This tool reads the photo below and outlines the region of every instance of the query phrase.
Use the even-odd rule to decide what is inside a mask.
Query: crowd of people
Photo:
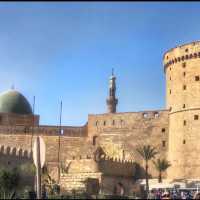
[[[200,199],[200,190],[199,192],[196,190],[184,190],[178,189],[172,188],[174,189],[152,189],[149,193],[149,198],[147,199],[158,199],[162,200],[167,199]]]

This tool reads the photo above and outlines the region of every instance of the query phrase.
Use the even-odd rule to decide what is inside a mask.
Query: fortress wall
[[[168,171],[168,178],[200,178],[200,167],[198,163],[199,155],[198,147],[200,142],[198,135],[200,122],[200,42],[194,42],[192,43],[183,45],[170,50],[164,56],[164,64],[166,76],[166,107],[171,110],[169,116],[170,125],[169,130],[169,159],[172,164]]]
[[[22,126],[20,127],[2,127],[1,125],[0,130],[0,146],[5,146],[5,148],[10,147],[11,149],[16,148],[18,151],[18,149],[22,149],[23,151],[27,150],[30,154],[31,150],[32,130],[27,131],[29,132],[24,133],[24,128],[26,128]],[[87,150],[83,151],[83,149],[87,149],[85,139],[84,137],[80,137],[76,136],[76,137],[61,135],[60,138],[60,157],[63,162],[68,158],[72,158],[73,156],[82,155],[88,152],[85,151]],[[43,131],[36,132],[39,130],[36,128],[34,128],[34,133],[33,142],[36,136],[36,135],[40,135],[44,139],[46,146],[46,158],[47,162],[57,162],[58,160],[59,138],[58,134],[56,134],[56,130],[55,129],[51,127],[51,129],[43,129],[45,128],[39,129]],[[83,148],[80,147],[85,147]]]
[[[9,147],[12,149],[16,148],[17,151],[21,149],[24,153],[25,149],[30,155],[31,149],[31,135],[26,134],[26,135],[22,133],[23,134],[16,134],[18,135],[12,134],[0,134],[0,145],[6,147],[6,148]],[[51,137],[46,136],[42,136],[43,140],[44,139],[46,146],[46,160],[49,161],[55,161],[56,156],[57,158],[58,146],[58,136],[49,136]],[[34,142],[35,137],[34,135],[33,140]]]
[[[14,125],[12,126],[19,125],[32,126],[34,124],[36,127],[39,123],[39,115],[22,115],[11,113],[0,113],[0,125],[6,126],[7,125]]]
[[[91,143],[93,143],[93,139],[95,138],[96,145],[101,145],[108,156],[110,157],[127,160],[131,160],[140,163],[144,168],[144,162],[138,154],[136,150],[139,146],[145,145],[149,144],[156,147],[159,154],[156,158],[162,157],[166,157],[168,149],[168,110],[164,111],[148,111],[133,113],[119,113],[111,114],[93,115],[89,115],[88,126],[88,134],[91,139]],[[151,161],[150,164],[150,172],[153,176],[157,176],[157,172]],[[113,120],[115,120],[115,124],[113,126]],[[107,123],[104,126],[104,121]],[[163,146],[163,142],[165,143]]]
[[[91,157],[92,155],[92,151],[89,147],[89,145],[86,140],[85,138],[81,137],[68,137],[62,136],[60,142],[61,140],[60,151],[61,149],[60,157],[63,162],[67,159],[83,158],[87,156],[87,155]]]

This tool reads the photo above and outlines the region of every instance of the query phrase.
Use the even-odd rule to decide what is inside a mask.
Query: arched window
[[[195,81],[199,81],[200,79],[200,77],[199,76],[195,76]]]
[[[162,147],[165,147],[166,145],[166,141],[162,141]]]
[[[161,131],[164,132],[165,132],[165,128],[162,128]]]

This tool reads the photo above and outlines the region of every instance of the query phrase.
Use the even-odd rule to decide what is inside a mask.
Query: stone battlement
[[[187,44],[182,45],[169,50],[169,51],[166,52],[163,57],[164,67],[164,71],[166,71],[166,68],[169,66],[179,62],[183,62],[187,60],[193,59],[200,58],[200,41],[196,41],[198,42],[194,42]]]
[[[60,131],[60,127],[58,126],[34,126],[36,127],[28,126],[0,126],[0,134],[23,134],[32,135],[30,134],[39,135],[47,135],[52,136],[50,135],[57,136],[58,136]],[[61,129],[61,134],[62,136],[75,137],[83,137],[87,136],[87,126],[77,127],[66,126],[62,126]]]
[[[66,160],[67,172],[68,173],[79,173],[77,172],[85,173],[100,172],[107,175],[124,176],[133,176],[135,172],[136,163],[134,161],[126,160],[122,160],[114,158],[106,157],[105,159],[101,159],[101,160],[97,162],[92,158],[79,158],[81,157],[77,158],[79,159],[75,158],[72,160]]]
[[[7,156],[14,156],[19,157],[32,158],[32,154],[30,150],[25,150],[18,147],[14,147],[13,145],[13,147],[1,145],[0,148],[0,154],[3,154]]]

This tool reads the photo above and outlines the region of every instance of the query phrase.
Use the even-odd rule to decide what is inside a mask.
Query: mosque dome
[[[20,93],[18,91],[11,89],[13,90],[9,90],[0,94],[0,112],[7,113],[24,114],[32,114],[32,110],[30,105],[26,98]]]

